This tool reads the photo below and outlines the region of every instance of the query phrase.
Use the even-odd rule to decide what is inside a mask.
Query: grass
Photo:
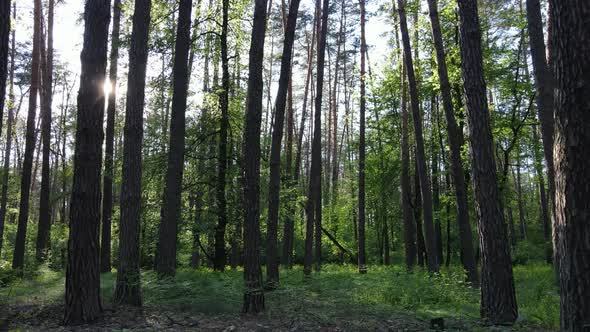
[[[446,321],[460,322],[457,329],[479,330],[479,291],[464,283],[461,271],[452,268],[432,277],[419,268],[411,274],[401,267],[371,266],[367,275],[359,275],[354,265],[325,265],[320,273],[313,274],[311,280],[304,280],[301,267],[281,271],[281,286],[275,291],[266,293],[267,309],[262,317],[270,319],[289,317],[296,319],[310,319],[321,325],[331,325],[344,320],[375,321],[392,319],[392,314],[424,321],[437,317],[444,317]],[[196,270],[181,269],[174,280],[159,281],[151,270],[142,272],[144,306],[215,315],[234,315],[240,311],[243,286],[242,272],[229,270],[220,274],[204,268]],[[546,264],[533,264],[514,267],[519,315],[515,329],[559,329],[559,300],[551,268]],[[16,280],[0,289],[0,302],[29,304],[34,303],[45,304],[63,300],[63,273],[41,268],[35,276],[29,279]],[[110,301],[116,277],[115,273],[106,273],[101,276],[102,297],[105,302]]]

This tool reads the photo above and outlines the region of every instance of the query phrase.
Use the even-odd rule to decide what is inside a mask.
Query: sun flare
[[[105,96],[107,96],[111,93],[112,89],[112,87],[110,79],[106,78],[104,83],[103,85],[103,89]]]

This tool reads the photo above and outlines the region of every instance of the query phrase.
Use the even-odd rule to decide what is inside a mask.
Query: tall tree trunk
[[[451,90],[446,62],[445,52],[438,13],[437,0],[428,0],[429,10],[433,37],[437,60],[437,68],[441,89],[441,93],[447,126],[448,141],[450,148],[450,152],[451,170],[453,178],[456,201],[457,201],[457,220],[459,228],[460,244],[461,250],[463,257],[463,265],[467,273],[468,280],[474,285],[478,286],[478,278],[474,254],[472,233],[469,218],[469,211],[467,189],[461,156],[461,148],[462,142],[461,133],[457,125],[454,113]]]
[[[435,251],[436,245],[433,221],[432,204],[432,194],[427,169],[425,156],[424,145],[422,122],[420,111],[420,105],[411,49],[404,5],[404,0],[397,0],[400,23],[400,27],[404,52],[404,59],[406,66],[406,72],[408,79],[411,106],[414,126],[414,133],[416,145],[416,159],[420,181],[420,185],[422,200],[426,240],[426,248],[428,269],[431,273],[438,271],[439,265]]]
[[[227,222],[226,178],[228,159],[227,152],[229,119],[229,87],[228,40],[228,25],[229,0],[222,0],[222,28],[220,41],[222,69],[222,88],[219,96],[221,109],[220,132],[220,136],[219,140],[216,191],[216,197],[218,222],[215,228],[215,245],[214,268],[217,271],[224,271],[226,263],[225,234]]]
[[[118,71],[119,41],[121,9],[121,0],[115,0],[113,6],[113,18],[111,42],[109,78],[111,89],[108,98],[105,152],[105,161],[103,181],[102,229],[101,234],[101,249],[100,268],[101,272],[107,272],[111,271],[111,224],[113,208],[113,172],[114,164],[113,160],[114,142],[114,137],[116,110],[117,77]]]
[[[313,66],[312,66],[316,33],[316,29],[312,27],[312,36],[311,40],[307,39],[308,58],[307,65],[307,69],[304,92],[302,111],[299,129],[299,133],[297,136],[297,143],[294,169],[292,174],[293,180],[292,186],[297,186],[299,182],[301,164],[301,160],[303,140],[305,126],[305,122],[307,117],[307,105]],[[282,264],[288,268],[292,268],[293,243],[294,241],[294,225],[293,221],[294,215],[294,210],[285,222],[283,236],[283,247]],[[314,15],[314,20],[317,19]]]
[[[586,331],[590,325],[590,279],[587,274],[590,269],[590,225],[587,217],[590,210],[589,194],[590,172],[588,165],[588,147],[590,143],[590,136],[588,125],[590,121],[590,60],[587,56],[590,52],[590,26],[587,20],[590,15],[590,2],[577,0],[568,2],[549,0],[551,29],[549,36],[552,53],[553,67],[555,81],[555,132],[554,157],[556,181],[556,216],[554,224],[556,257],[559,270],[561,305],[561,331]]]
[[[142,304],[140,286],[140,243],[141,195],[143,124],[143,118],[145,98],[145,82],[148,54],[148,41],[150,21],[151,0],[136,0],[135,4],[129,58],[129,66],[124,135],[121,195],[121,211],[119,245],[119,254],[117,272],[117,281],[113,299],[115,303],[139,306]]]
[[[11,39],[11,53],[9,87],[9,93],[8,116],[6,134],[6,146],[4,158],[4,165],[2,171],[2,180],[0,210],[0,256],[2,251],[4,227],[7,208],[8,188],[8,182],[10,163],[11,146],[12,142],[12,136],[14,117],[14,106],[15,102],[14,87],[15,59],[16,52],[15,31],[13,28]],[[2,21],[7,23],[1,25],[0,38],[5,38],[2,34],[6,32],[8,34],[10,30],[10,8],[8,8],[8,14],[5,13],[6,8],[4,2],[0,6],[0,17],[2,17]],[[14,1],[13,6],[13,15],[12,20],[16,22],[16,4]],[[0,89],[0,98],[3,98],[3,91]],[[4,41],[4,39],[0,39],[0,43]],[[3,106],[0,105],[1,110]],[[6,31],[3,29],[9,29]]]
[[[553,112],[554,102],[554,78],[548,63],[544,38],[542,18],[540,4],[540,0],[526,0],[526,9],[530,47],[535,82],[538,113],[541,126],[541,132],[543,148],[547,171],[547,175],[550,205],[550,210],[555,216],[555,177],[553,156],[554,122]],[[552,247],[548,247],[548,250],[552,251]],[[549,19],[547,25],[550,25]]]
[[[180,0],[179,15],[175,49],[173,73],[173,89],[172,110],[170,126],[170,139],[163,202],[160,216],[159,235],[156,257],[156,270],[160,276],[174,276],[176,271],[176,252],[178,227],[177,223],[180,218],[183,170],[184,166],[185,132],[185,113],[187,101],[188,79],[188,56],[190,45],[190,35],[192,0]]]
[[[496,165],[493,153],[492,137],[483,68],[481,45],[481,34],[476,0],[457,0],[460,23],[460,43],[464,88],[466,97],[469,126],[473,184],[475,193],[476,209],[479,221],[478,226],[482,254],[481,305],[481,316],[495,324],[512,324],[516,319],[518,315],[514,286],[514,282],[504,219],[498,187]]]
[[[517,198],[517,202],[519,213],[519,236],[521,240],[526,239],[526,228],[525,213],[525,209],[523,200],[522,189],[520,165],[520,152],[517,156],[516,174],[515,178],[516,182]]]
[[[434,218],[435,228],[436,250],[437,259],[440,265],[443,261],[442,242],[442,230],[440,216],[440,198],[439,175],[439,161],[438,148],[436,142],[436,137],[440,130],[435,121],[437,117],[438,113],[437,97],[434,94],[431,99],[431,140],[432,172],[432,182],[433,202]]]
[[[266,252],[267,258],[267,285],[271,288],[275,287],[279,280],[279,273],[277,256],[278,250],[278,229],[280,186],[280,165],[281,159],[280,154],[283,132],[285,108],[286,109],[288,88],[290,83],[292,55],[299,4],[300,0],[290,0],[289,11],[287,20],[281,61],[281,65],[278,90],[275,105],[275,122],[272,134],[272,138],[270,158],[269,196],[267,234],[267,248]]]
[[[8,64],[8,57],[10,50],[9,45],[9,41],[11,26],[11,1],[5,0],[0,5],[0,80],[0,113],[3,112],[6,98],[6,87]],[[0,133],[2,129],[2,116],[0,116]]]
[[[425,265],[425,261],[428,256],[424,235],[423,229],[422,212],[423,207],[422,205],[422,201],[420,180],[417,160],[414,159],[414,195],[413,208],[416,231],[417,255],[417,261],[419,266],[424,267]]]
[[[538,130],[538,128],[535,124],[532,129],[533,135],[533,144],[534,166],[539,187],[539,193],[540,203],[542,232],[543,232],[545,242],[546,262],[551,265],[553,258],[551,239],[551,219],[550,212],[548,208],[547,196],[543,171],[543,166],[542,162],[543,158],[540,145],[540,137]]]
[[[100,294],[99,251],[100,205],[101,199],[101,174],[103,134],[103,125],[105,97],[103,91],[107,58],[108,29],[110,20],[110,0],[87,0],[85,6],[85,21],[84,42],[81,57],[82,64],[78,97],[77,127],[74,154],[74,170],[70,214],[69,248],[67,261],[65,293],[65,308],[64,323],[69,324],[78,324],[92,321],[100,317],[102,313]]]
[[[260,158],[261,154],[260,140],[262,101],[264,46],[266,27],[266,10],[267,0],[255,0],[252,34],[249,56],[249,70],[247,92],[247,102],[245,118],[243,154],[244,166],[244,201],[245,205],[244,224],[244,275],[245,287],[242,312],[247,313],[257,313],[263,311],[265,306],[264,295],[262,288],[262,275],[260,257]]]
[[[406,67],[403,60],[403,52],[399,44],[399,39],[397,33],[397,16],[394,15],[394,23],[396,26],[396,47],[399,53],[401,74],[400,80],[401,90],[401,99],[400,103],[401,113],[401,168],[400,175],[401,201],[404,229],[405,263],[408,270],[412,269],[416,262],[416,256],[417,252],[416,245],[416,229],[412,212],[411,201],[410,167],[409,150],[408,118],[407,103]],[[393,2],[393,11],[396,11],[395,2]]]
[[[333,149],[332,174],[331,178],[332,186],[332,210],[337,203],[338,191],[339,161],[339,152],[337,133],[338,135],[338,117],[339,95],[338,83],[340,67],[339,67],[341,55],[341,48],[343,40],[344,26],[344,22],[346,15],[346,6],[343,0],[341,6],[341,12],[339,25],[339,29],[337,37],[337,46],[334,75],[334,84],[332,92],[332,96],[333,102],[332,101],[333,123],[334,123],[332,135],[333,145],[334,145]]]
[[[360,82],[360,113],[359,158],[358,189],[359,193],[358,200],[358,264],[359,273],[363,274],[367,272],[365,246],[365,163],[366,159],[365,154],[365,123],[366,101],[365,69],[366,55],[365,22],[365,0],[359,0],[360,8],[361,45]]]
[[[321,267],[321,232],[322,218],[321,167],[321,117],[323,90],[325,54],[327,30],[328,30],[329,0],[323,0],[323,8],[320,8],[320,0],[316,0],[316,13],[321,13],[321,25],[319,20],[316,20],[316,26],[318,31],[317,48],[317,73],[316,86],[314,127],[312,149],[312,156],[310,180],[307,210],[307,229],[309,232],[310,225],[315,225],[315,268],[318,272]],[[309,275],[311,271],[312,258],[311,245],[307,243],[310,236],[306,232],[306,240],[304,266],[304,274]]]
[[[47,31],[47,46],[45,49],[45,40],[41,46],[42,55],[41,64],[42,83],[41,100],[41,137],[43,146],[42,153],[42,169],[41,173],[42,177],[40,196],[38,228],[36,246],[36,258],[37,262],[42,262],[45,260],[49,246],[50,229],[51,225],[50,189],[50,153],[51,137],[53,78],[53,36],[54,14],[54,0],[49,0],[48,8]]]
[[[31,86],[29,92],[29,106],[27,118],[25,144],[25,150],[21,176],[21,183],[18,224],[12,265],[13,269],[22,271],[24,263],[26,237],[29,212],[30,194],[33,161],[33,157],[35,146],[35,122],[37,103],[37,97],[40,86],[40,48],[42,41],[42,25],[41,27],[42,15],[41,0],[35,0],[34,5],[33,49],[32,53],[31,72]]]

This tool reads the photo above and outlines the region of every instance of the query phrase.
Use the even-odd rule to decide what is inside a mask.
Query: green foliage
[[[285,317],[315,321],[321,325],[334,324],[344,318],[358,323],[388,320],[394,315],[413,319],[426,320],[443,316],[450,330],[478,330],[479,308],[479,291],[464,283],[464,273],[455,266],[431,277],[426,271],[419,269],[409,273],[400,266],[370,266],[368,274],[360,276],[355,265],[325,265],[320,273],[313,275],[311,280],[304,280],[300,265],[292,270],[281,270],[281,286],[275,291],[266,293],[267,311],[262,314],[271,319]],[[145,306],[183,312],[195,312],[215,315],[237,314],[240,310],[243,293],[242,270],[227,270],[221,274],[205,268],[196,270],[180,269],[174,279],[159,280],[153,271],[142,272],[142,291]],[[551,266],[542,264],[515,267],[516,290],[520,316],[514,328],[537,330],[541,328],[554,329],[559,325],[558,296]],[[36,275],[30,278],[16,279],[0,288],[0,301],[12,303],[47,304],[62,301],[64,274],[42,267]],[[101,276],[102,299],[107,303],[111,300],[116,277],[116,273],[106,273]],[[362,325],[350,325],[349,329],[360,329]]]

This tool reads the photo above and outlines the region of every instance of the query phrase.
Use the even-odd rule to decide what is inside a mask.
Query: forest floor
[[[101,275],[104,317],[95,324],[71,328],[62,326],[64,277],[62,273],[43,268],[28,278],[15,280],[0,288],[0,330],[49,331],[299,331],[319,330],[340,331],[426,331],[432,328],[433,319],[443,319],[446,331],[552,331],[557,329],[559,322],[559,300],[550,266],[538,264],[514,267],[519,308],[519,319],[513,327],[489,327],[479,320],[479,291],[464,284],[461,272],[454,270],[445,270],[433,277],[420,270],[408,273],[401,267],[370,266],[368,275],[358,275],[355,266],[327,265],[310,280],[304,280],[301,268],[281,271],[281,284],[279,288],[266,294],[266,311],[256,317],[240,315],[243,282],[241,270],[216,273],[208,269],[180,270],[174,280],[158,281],[153,272],[142,272],[144,308],[140,309],[109,306],[116,276],[115,272]]]

